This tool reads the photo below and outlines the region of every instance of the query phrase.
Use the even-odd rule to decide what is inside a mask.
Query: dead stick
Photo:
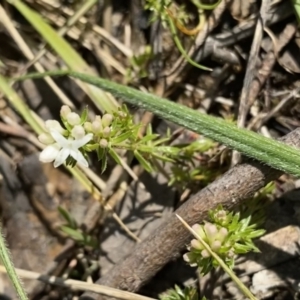
[[[176,258],[185,247],[191,238],[190,234],[177,218],[174,214],[168,219],[145,240],[141,243],[137,245],[131,255],[117,265],[103,277],[97,281],[97,283],[124,290],[134,292],[153,277],[162,267],[170,261]],[[255,161],[249,161],[246,163],[238,165],[227,172],[221,177],[193,196],[189,200],[176,210],[176,214],[181,215],[189,225],[203,222],[207,217],[207,212],[220,204],[225,208],[230,210],[250,197],[269,182],[279,177],[282,173],[279,171]],[[300,127],[281,139],[285,143],[300,148]],[[85,293],[79,300],[102,300],[106,298],[90,293]]]

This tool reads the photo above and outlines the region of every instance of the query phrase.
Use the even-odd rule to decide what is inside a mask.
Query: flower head
[[[89,142],[93,138],[93,134],[90,133],[78,139],[68,139],[64,137],[61,133],[57,131],[52,129],[50,132],[50,134],[56,143],[47,146],[40,154],[39,160],[43,162],[54,162],[54,166],[55,168],[59,166],[64,163],[69,156],[73,158],[79,165],[84,167],[88,167],[88,162],[79,149]]]

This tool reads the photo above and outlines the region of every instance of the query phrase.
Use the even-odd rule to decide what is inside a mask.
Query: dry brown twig
[[[117,265],[109,272],[102,277],[97,283],[129,291],[136,291],[159,271],[164,265],[178,256],[188,242],[190,237],[178,219],[176,218],[175,213],[181,215],[190,225],[203,222],[207,217],[207,212],[220,204],[227,209],[231,209],[246,200],[269,182],[279,177],[281,172],[259,163],[255,161],[250,161],[247,163],[241,164],[234,167],[217,180],[193,196],[186,202],[168,219],[145,240],[141,243],[137,245],[135,249],[129,257]],[[295,147],[300,147],[300,129],[297,129],[292,132],[280,140]],[[102,300],[105,298],[94,295],[89,292],[80,297],[81,300]]]

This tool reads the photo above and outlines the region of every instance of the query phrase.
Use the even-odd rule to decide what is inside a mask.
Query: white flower
[[[50,134],[56,143],[48,146],[40,153],[39,160],[46,163],[54,161],[54,166],[55,168],[59,166],[64,163],[66,159],[70,156],[81,166],[88,167],[88,162],[80,151],[79,149],[86,144],[93,138],[93,134],[90,133],[86,135],[79,139],[71,140],[72,139],[67,139],[59,132],[55,130],[50,130]]]

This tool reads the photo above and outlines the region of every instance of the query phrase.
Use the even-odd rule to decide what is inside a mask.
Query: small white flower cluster
[[[226,228],[222,227],[218,229],[216,225],[208,222],[206,222],[205,225],[196,224],[192,226],[193,230],[196,231],[199,236],[211,247],[212,251],[218,253],[222,246],[225,240],[228,235],[228,231]],[[183,255],[183,259],[192,266],[197,266],[197,262],[202,258],[210,258],[210,253],[206,250],[201,242],[195,239],[193,239],[188,247],[189,252]]]
[[[109,139],[111,135],[111,124],[114,118],[113,115],[109,114],[104,114],[102,117],[98,115],[96,116],[94,121],[92,122],[86,122],[84,125],[85,130],[88,132],[92,132],[94,135],[95,142],[97,142],[101,148],[107,148],[109,143]]]
[[[67,129],[63,128],[57,120],[49,120],[45,122],[46,132],[38,136],[40,142],[48,146],[40,153],[39,160],[45,163],[54,162],[54,167],[57,167],[61,165],[69,158],[71,158],[77,162],[81,167],[88,167],[88,162],[82,153],[85,153],[83,147],[93,139],[93,133],[91,132],[87,133],[84,127],[84,120],[81,120],[80,116],[72,111],[68,106],[64,105],[61,109],[60,114],[63,123]]]

